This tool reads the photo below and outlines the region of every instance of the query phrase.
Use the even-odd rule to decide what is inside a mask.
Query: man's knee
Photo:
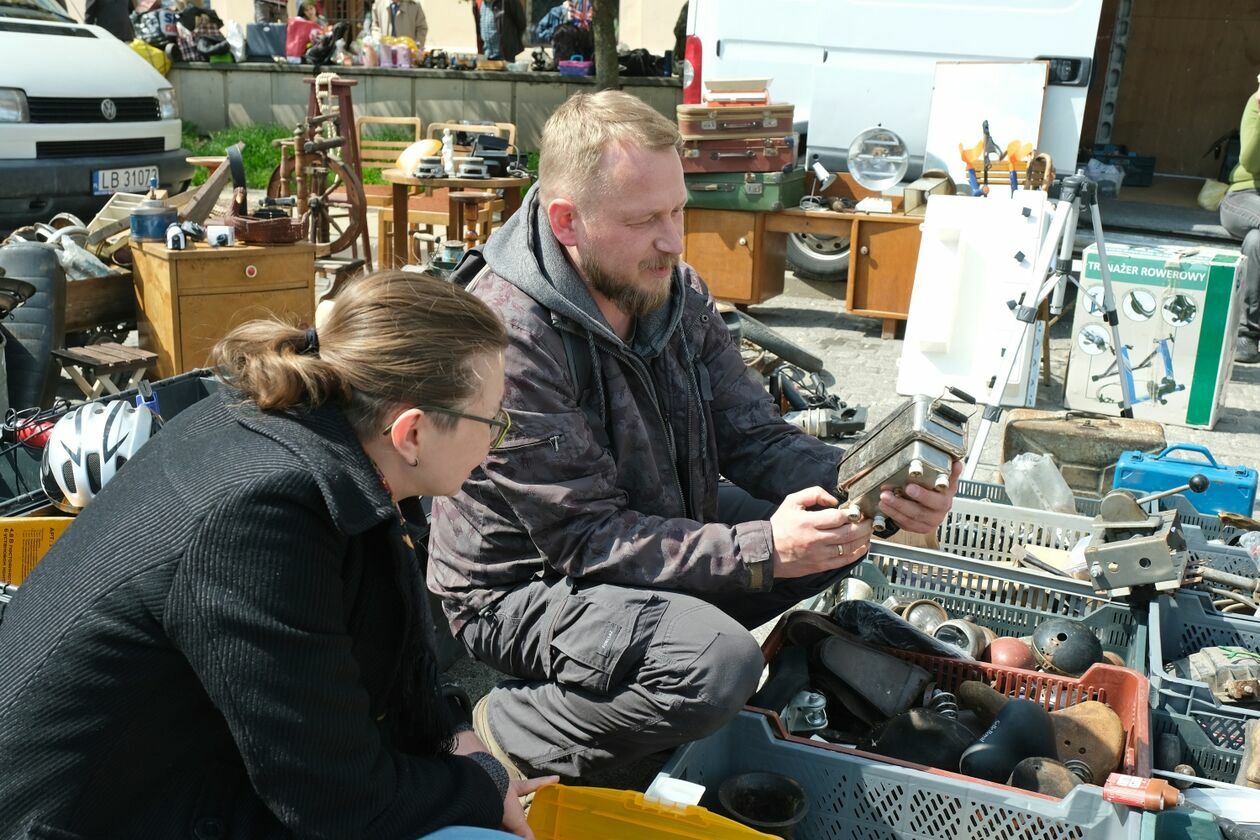
[[[691,608],[662,622],[661,633],[665,639],[652,658],[657,662],[648,669],[658,672],[649,689],[661,695],[666,707],[665,715],[670,725],[689,739],[703,737],[729,721],[755,691],[764,667],[764,658],[753,636],[733,619],[715,607],[698,601]]]
[[[1260,229],[1254,228],[1249,230],[1244,238],[1240,249],[1245,256],[1252,261],[1260,259]]]

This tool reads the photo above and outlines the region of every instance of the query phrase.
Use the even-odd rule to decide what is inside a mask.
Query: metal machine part
[[[1031,647],[1037,665],[1047,672],[1076,678],[1081,676],[1092,665],[1103,661],[1103,648],[1098,638],[1084,623],[1074,619],[1060,617],[1045,620],[1034,630]]]
[[[932,634],[937,639],[961,650],[974,659],[979,659],[995,634],[965,619],[954,619],[943,622],[936,627]]]
[[[1093,521],[1089,545],[1084,552],[1087,569],[1097,592],[1115,596],[1128,595],[1134,586],[1152,586],[1157,590],[1173,590],[1180,587],[1190,560],[1178,510],[1147,512],[1142,505],[1188,490],[1201,493],[1208,485],[1206,477],[1196,474],[1183,486],[1139,498],[1127,490],[1114,490],[1105,496]]]
[[[827,702],[825,696],[820,693],[806,690],[799,692],[785,709],[782,718],[785,726],[791,734],[808,734],[825,729],[828,725],[826,708]]]
[[[936,398],[919,395],[905,402],[845,453],[838,470],[837,489],[841,499],[848,503],[847,514],[855,521],[863,517],[877,519],[876,528],[884,525],[879,510],[880,493],[885,490],[900,494],[911,481],[928,489],[948,487],[953,461],[964,456],[967,449],[967,416]],[[958,396],[970,400],[969,396],[955,391]]]

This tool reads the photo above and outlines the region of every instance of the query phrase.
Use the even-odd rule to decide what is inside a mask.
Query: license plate
[[[93,172],[93,193],[97,195],[107,195],[119,192],[143,193],[148,190],[151,180],[159,177],[159,171],[157,166],[138,167],[97,170]]]

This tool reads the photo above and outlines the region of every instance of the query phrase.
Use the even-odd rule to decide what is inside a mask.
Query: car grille
[[[161,137],[128,139],[72,141],[49,141],[36,143],[36,158],[43,159],[86,157],[100,157],[160,153],[164,151],[164,142]]]
[[[110,99],[116,110],[116,116],[111,120],[107,120],[102,111],[103,98],[96,97],[84,98],[56,97],[28,97],[29,120],[33,123],[79,123],[156,121],[161,117],[157,97],[131,97]]]

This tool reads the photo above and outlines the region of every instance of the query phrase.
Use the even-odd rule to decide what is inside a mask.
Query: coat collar
[[[378,473],[340,409],[329,404],[308,410],[283,412],[260,410],[251,400],[228,400],[228,411],[241,425],[273,440],[287,449],[306,465],[317,484],[334,521],[343,532],[349,535],[359,534],[396,515],[396,509]]]

